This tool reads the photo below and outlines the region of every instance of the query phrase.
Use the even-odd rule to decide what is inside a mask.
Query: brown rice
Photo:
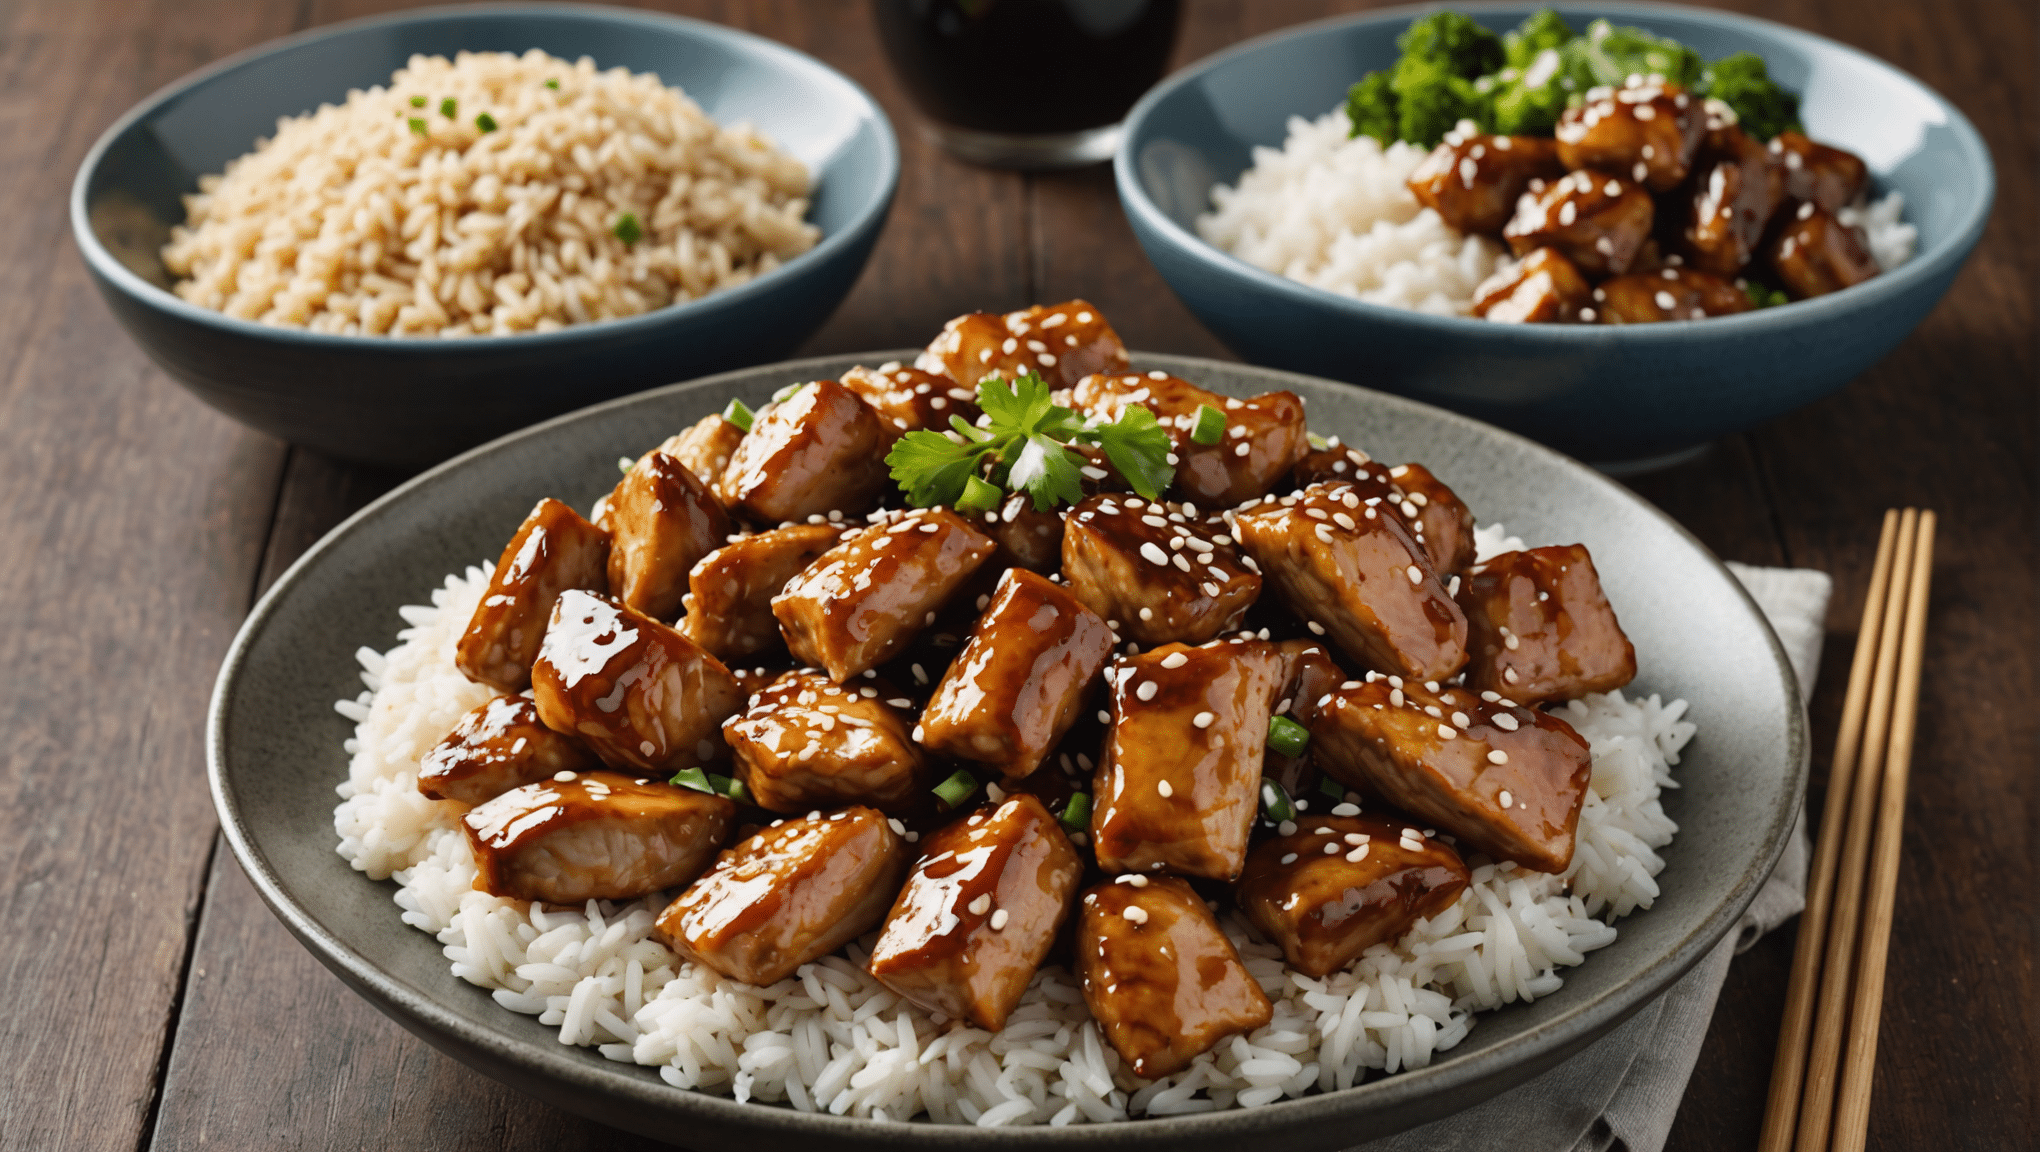
[[[562,60],[535,49],[525,53],[461,53],[455,58],[415,56],[383,86],[349,92],[346,103],[279,120],[276,133],[186,197],[188,221],[174,229],[162,256],[184,300],[240,318],[328,333],[401,336],[511,334],[639,314],[745,282],[813,246],[820,230],[804,221],[810,177],[804,165],[745,124],[721,128],[684,94],[650,75]]]

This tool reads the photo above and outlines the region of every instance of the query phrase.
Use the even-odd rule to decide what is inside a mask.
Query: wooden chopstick
[[[1907,604],[1896,700],[1887,755],[1863,931],[1854,984],[1855,990],[1832,1143],[1837,1152],[1853,1152],[1864,1147],[1900,856],[1906,793],[1915,731],[1936,520],[1932,510],[1920,514]]]
[[[1817,844],[1789,982],[1784,1020],[1775,1055],[1759,1152],[1788,1152],[1795,1132],[1810,1031],[1841,837],[1830,833],[1845,826],[1848,797],[1851,793],[1900,518],[1895,509],[1886,513],[1859,629],[1820,829],[1824,832]]]
[[[1760,1152],[1826,1152],[1830,1147],[1860,1149],[1865,1131],[1901,841],[1904,802],[1914,730],[1935,524],[1934,515],[1908,510],[1887,512],[1859,634],[1791,978],[1760,1144]]]

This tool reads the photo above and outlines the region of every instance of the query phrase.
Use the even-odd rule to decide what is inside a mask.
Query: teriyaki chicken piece
[[[1549,137],[1470,134],[1451,132],[1412,173],[1407,184],[1419,203],[1437,212],[1447,225],[1462,232],[1492,235],[1500,232],[1515,210],[1516,202],[1535,180],[1552,181],[1564,175],[1567,168],[1559,159],[1557,142]]]
[[[725,470],[739,443],[746,434],[742,428],[718,414],[706,417],[661,444],[657,450],[671,456],[702,482],[712,486]]]
[[[1558,155],[1566,168],[1621,174],[1655,192],[1666,192],[1685,181],[1708,125],[1703,103],[1676,85],[1634,75],[1622,88],[1604,87],[1590,89],[1582,103],[1563,112],[1554,130]]]
[[[548,498],[540,500],[509,542],[496,565],[487,588],[456,648],[456,664],[467,678],[511,694],[530,686],[533,661],[537,658],[556,601],[567,590],[606,591],[610,536],[561,502]]]
[[[1208,508],[1225,508],[1265,494],[1309,451],[1304,406],[1296,394],[1280,390],[1245,399],[1224,396],[1158,370],[1142,374],[1098,374],[1078,382],[1071,396],[1072,407],[1106,421],[1116,421],[1127,406],[1145,406],[1171,435],[1176,472],[1167,495]],[[1204,409],[1217,412],[1217,442],[1206,444],[1192,438]]]
[[[1289,608],[1358,665],[1421,679],[1448,679],[1466,663],[1466,621],[1422,544],[1417,542],[1398,509],[1383,508],[1387,497],[1373,493],[1369,484],[1343,481],[1311,485],[1300,493],[1241,509],[1233,519],[1242,543]]]
[[[1108,493],[1086,498],[1066,516],[1062,546],[1062,572],[1074,596],[1107,621],[1116,623],[1121,635],[1143,644],[1202,642],[1238,625],[1260,594],[1263,580],[1237,546],[1222,518],[1187,515],[1182,506],[1147,501],[1131,494]]]
[[[1583,545],[1571,544],[1504,553],[1477,567],[1460,588],[1458,599],[1468,621],[1471,658],[1465,683],[1475,691],[1492,691],[1509,700],[1530,705],[1563,701],[1624,686],[1634,678],[1637,668],[1634,650],[1604,593],[1589,552]]]
[[[932,761],[911,739],[911,702],[875,676],[840,685],[813,671],[788,672],[752,696],[744,711],[724,724],[723,734],[735,757],[735,774],[759,806],[778,813],[793,813],[848,804],[866,804],[890,813],[909,812],[919,804],[932,772]]]
[[[1474,516],[1461,499],[1423,464],[1381,465],[1355,449],[1328,448],[1301,463],[1291,474],[1302,488],[1324,481],[1344,481],[1351,484],[1364,505],[1398,513],[1417,542],[1422,545],[1437,572],[1446,578],[1466,571],[1475,557]],[[1366,504],[1376,496],[1383,498],[1377,504]]]
[[[1233,892],[1240,909],[1269,939],[1281,947],[1289,966],[1318,979],[1344,969],[1374,944],[1399,940],[1420,919],[1430,918],[1450,907],[1470,883],[1470,872],[1458,853],[1442,840],[1427,838],[1401,818],[1377,815],[1324,816],[1302,813],[1295,819],[1296,831],[1267,839],[1254,848]]]
[[[1863,282],[1877,275],[1879,269],[1862,233],[1811,201],[1804,201],[1776,224],[1763,252],[1772,271],[1793,299],[1806,299],[1831,293]]]
[[[1017,568],[1006,571],[967,641],[938,684],[916,730],[916,740],[933,751],[995,766],[1008,779],[1030,775],[1069,729],[1085,702],[1087,692],[1111,655],[1115,640],[1105,621],[1076,598],[1070,590],[1035,573]]]
[[[573,590],[560,597],[532,673],[533,700],[540,718],[553,730],[580,738],[605,764],[622,771],[659,776],[717,762],[728,756],[720,731],[722,722],[743,707],[744,692],[726,666],[674,629],[602,595]]]
[[[1582,273],[1590,277],[1622,274],[1638,263],[1650,239],[1655,218],[1655,206],[1647,188],[1627,178],[1583,168],[1524,195],[1502,235],[1514,253],[1519,257],[1548,246],[1567,258]]]
[[[654,934],[683,958],[699,962],[729,978],[764,988],[793,975],[800,966],[833,952],[878,924],[891,904],[908,867],[911,851],[884,815],[866,806],[776,822],[722,853],[713,865],[664,910],[655,924]]]
[[[418,790],[428,798],[476,805],[524,784],[546,780],[561,772],[580,772],[598,767],[598,760],[578,741],[544,726],[532,701],[520,696],[498,696],[464,715],[451,732],[419,761]]]
[[[1766,229],[1786,196],[1787,172],[1774,153],[1733,124],[1709,130],[1690,187],[1680,194],[1686,199],[1678,246],[1693,268],[1723,277],[1734,277],[1754,258]]]
[[[1563,323],[1591,319],[1591,285],[1572,262],[1553,247],[1537,247],[1513,265],[1497,271],[1475,287],[1472,315],[1496,322],[1521,323]]]
[[[1867,166],[1862,159],[1845,150],[1818,143],[1800,133],[1786,130],[1773,139],[1768,147],[1785,171],[1785,195],[1793,199],[1812,202],[1832,214],[1853,203],[1867,190],[1869,182]]]
[[[1020,493],[1008,496],[1000,507],[984,514],[982,529],[1000,546],[990,565],[1000,568],[1020,567],[1044,574],[1056,573],[1061,563],[1064,532],[1064,518],[1058,511],[1037,511],[1028,495]]]
[[[573,906],[592,899],[629,900],[690,882],[707,867],[729,832],[736,806],[725,797],[606,771],[592,771],[521,786],[472,809],[463,816],[462,829],[472,849],[477,871],[476,888],[501,897]]]
[[[699,560],[721,546],[732,531],[729,517],[704,483],[675,456],[656,449],[638,459],[608,495],[601,522],[613,535],[607,565],[609,592],[626,605],[656,619],[670,620],[678,615],[688,584],[689,572]]]
[[[771,604],[788,646],[799,660],[823,668],[839,683],[877,667],[903,650],[915,634],[932,623],[952,594],[993,555],[997,544],[951,510],[938,508],[914,510],[851,533],[793,578]]]
[[[896,433],[919,430],[949,431],[952,416],[973,424],[981,413],[975,401],[975,388],[965,388],[949,378],[890,361],[875,369],[858,366],[845,371],[841,383],[864,399]]]
[[[1089,374],[1123,372],[1129,363],[1124,345],[1100,311],[1079,298],[1052,306],[1035,306],[1008,314],[972,313],[953,318],[916,361],[915,368],[950,379],[973,394],[983,379],[994,377],[1010,381],[1031,373],[1039,375],[1052,389],[1070,388]]]
[[[689,592],[682,600],[687,613],[675,627],[701,647],[726,662],[782,648],[784,642],[770,603],[789,582],[839,541],[845,529],[840,523],[798,524],[741,537],[714,550],[695,564],[688,574]]]
[[[796,393],[759,414],[714,485],[716,495],[726,507],[763,525],[775,525],[832,512],[860,516],[874,507],[892,487],[884,458],[896,435],[873,408],[850,389],[831,379],[803,384]]]
[[[1258,1029],[1272,1018],[1272,1006],[1202,898],[1182,879],[1134,874],[1096,885],[1082,897],[1076,944],[1077,969],[1085,1002],[1109,1041],[1138,1077],[1156,1079],[1179,1071],[1227,1037]]]
[[[1627,274],[1605,280],[1593,290],[1593,305],[1602,324],[1631,324],[1694,320],[1749,311],[1755,306],[1745,292],[1726,278],[1696,268],[1680,266]]]
[[[1051,814],[1033,795],[1019,794],[927,835],[921,842],[922,853],[888,914],[867,965],[873,977],[914,1004],[994,1032],[1001,1030],[1052,946],[1073,902],[1084,864]]]
[[[1513,705],[1494,694],[1370,673],[1366,680],[1344,684],[1323,701],[1310,726],[1313,761],[1335,779],[1457,837],[1466,846],[1539,872],[1561,873],[1572,860],[1578,819],[1592,772],[1589,744],[1560,718]]]

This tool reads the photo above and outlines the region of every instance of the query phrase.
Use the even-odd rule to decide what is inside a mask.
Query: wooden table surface
[[[274,921],[221,844],[204,780],[202,718],[218,662],[256,595],[325,530],[399,479],[333,463],[240,427],[190,398],[123,336],[89,285],[68,230],[65,195],[83,152],[115,117],[158,86],[228,53],[311,26],[398,6],[383,0],[11,0],[0,12],[0,349],[0,622],[0,805],[12,815],[0,844],[0,1061],[0,1147],[12,1149],[266,1148],[569,1149],[651,1145],[525,1098],[432,1051],[344,988]],[[1953,98],[1980,127],[1999,164],[1999,204],[1983,243],[1940,308],[1891,357],[1840,393],[1634,486],[1728,559],[1824,568],[1837,583],[1814,719],[1816,812],[1880,510],[1909,502],[1937,508],[1943,527],[1870,1138],[1875,1149],[2031,1147],[2036,1121],[2035,856],[2036,649],[2035,140],[2035,9],[2021,0],[1924,5],[1895,0],[1739,0],[1733,6],[1826,34],[1894,62]],[[880,56],[863,2],[686,2],[667,6],[774,37],[844,70],[878,97],[898,127],[905,169],[888,226],[856,290],[803,354],[922,344],[950,314],[1083,296],[1103,306],[1133,348],[1225,356],[1139,255],[1104,170],[1033,177],[968,168],[931,149]],[[1670,1141],[1675,1149],[1743,1149],[1755,1142],[1793,939],[1788,926],[1736,961]],[[1191,61],[1254,33],[1362,4],[1191,0],[1178,60]]]

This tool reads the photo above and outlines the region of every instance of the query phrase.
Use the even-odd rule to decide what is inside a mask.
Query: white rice
[[[1462,234],[1418,202],[1405,183],[1430,150],[1400,140],[1384,148],[1370,136],[1351,137],[1349,116],[1342,107],[1314,120],[1292,116],[1283,148],[1255,147],[1253,166],[1242,173],[1236,186],[1216,185],[1211,191],[1213,210],[1197,218],[1196,229],[1204,240],[1262,269],[1305,284],[1377,304],[1436,314],[1470,315],[1475,288],[1490,274],[1513,263],[1503,246],[1483,236]],[[1880,199],[1843,208],[1838,218],[1863,230],[1879,268],[1886,272],[1910,260],[1917,242],[1917,228],[1902,221],[1903,196],[1894,190]]]
[[[488,580],[486,566],[448,577],[428,606],[406,606],[395,649],[357,652],[367,692],[336,707],[356,725],[335,822],[342,856],[373,879],[396,878],[403,921],[439,939],[455,976],[492,991],[497,1003],[559,1029],[561,1043],[596,1047],[607,1059],[650,1065],[672,1086],[867,1118],[999,1125],[1083,1123],[1254,1106],[1358,1083],[1370,1072],[1420,1067],[1466,1038],[1478,1011],[1549,995],[1564,985],[1557,972],[1617,938],[1610,921],[1654,902],[1664,847],[1677,831],[1658,799],[1695,727],[1683,719],[1685,704],[1611,693],[1568,704],[1558,712],[1591,741],[1594,767],[1571,871],[1557,878],[1470,856],[1474,883],[1454,906],[1326,980],[1295,974],[1236,912],[1224,926],[1275,1007],[1269,1025],[1222,1043],[1180,1074],[1149,1083],[1130,1074],[1090,1018],[1073,975],[1061,967],[1044,968],[998,1035],[939,1017],[898,998],[862,970],[871,937],[766,989],[744,985],[679,959],[649,934],[670,894],[554,910],[473,890],[474,865],[453,810],[416,792],[417,761],[463,714],[492,695],[454,668],[454,646]],[[1492,525],[1476,533],[1483,557],[1522,544]]]

